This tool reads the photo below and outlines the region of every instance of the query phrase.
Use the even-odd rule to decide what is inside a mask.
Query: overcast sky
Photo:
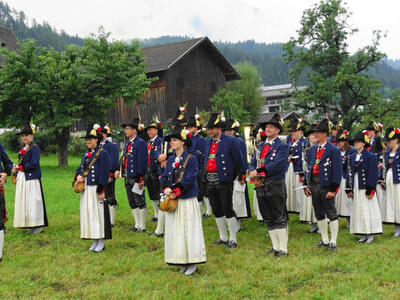
[[[212,40],[233,41],[231,42],[253,39],[260,42],[285,42],[296,33],[303,10],[312,6],[317,0],[141,0],[6,0],[10,7],[25,11],[26,15],[40,22],[45,20],[58,29],[64,29],[67,33],[84,37],[96,31],[101,24],[116,39],[147,38],[168,35],[209,36]],[[351,21],[360,31],[350,41],[350,50],[354,51],[371,41],[373,29],[379,29],[387,32],[387,36],[382,43],[381,48],[390,58],[400,59],[400,0],[347,0],[348,6],[353,13]]]

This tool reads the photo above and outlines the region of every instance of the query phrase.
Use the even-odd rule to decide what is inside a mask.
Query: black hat
[[[316,125],[314,132],[325,132],[329,135],[331,131],[330,121],[326,118],[324,118],[321,122],[317,123],[317,127]]]
[[[180,106],[175,116],[172,121],[172,124],[178,125],[182,123],[186,123],[187,121],[186,117],[185,119],[186,107],[184,106]]]
[[[187,127],[197,127],[199,130],[201,127],[201,122],[199,122],[203,119],[202,118],[199,114],[195,114],[194,116],[188,118]]]
[[[353,144],[357,141],[359,141],[364,142],[368,147],[370,144],[370,140],[368,134],[368,130],[365,130],[361,131],[356,134],[351,142],[351,144]]]
[[[152,128],[157,129],[161,129],[162,125],[162,122],[157,119],[159,118],[154,117],[156,118],[153,118],[151,123],[148,125],[147,125],[145,129],[148,130],[146,129]]]
[[[207,128],[223,128],[224,126],[225,120],[225,116],[224,118],[223,112],[219,113],[211,113],[209,120],[207,124]]]
[[[185,146],[188,148],[190,148],[192,143],[191,142],[191,134],[186,128],[182,127],[177,127],[179,128],[175,128],[169,135],[165,137],[165,140],[169,142],[171,139],[172,138],[176,138],[180,140],[185,142]]]
[[[349,132],[346,130],[340,129],[337,134],[336,137],[336,141],[338,142],[342,141],[349,142],[349,137],[348,139]]]
[[[305,123],[304,119],[301,118],[301,119],[294,118],[290,120],[290,131],[293,132],[300,130],[304,132],[305,130],[305,126],[304,128]]]
[[[128,122],[122,124],[121,127],[125,128],[125,127],[129,126],[135,129],[140,130],[144,129],[143,123],[142,125],[141,122],[140,118],[134,118],[134,119]]]
[[[366,130],[371,131],[376,131],[378,130],[377,125],[374,121],[370,121],[366,129]]]
[[[100,139],[98,140],[102,139],[102,135],[100,133],[100,128],[102,127],[97,127],[100,125],[96,124],[93,126],[89,126],[84,137],[82,137],[80,138],[89,139],[89,138]]]
[[[307,137],[315,132],[315,128],[317,127],[317,124],[316,123],[312,124],[306,131],[305,129],[304,136]]]
[[[268,121],[260,123],[262,129],[265,129],[265,126],[269,124],[273,125],[282,131],[283,129],[283,122],[278,112],[275,112],[275,113]]]
[[[106,124],[102,124],[100,125],[96,124],[92,127],[94,128],[100,132],[103,133],[107,134],[107,136],[109,136],[111,132],[111,128],[107,125]]]
[[[33,124],[29,125],[25,125],[17,134],[18,135],[22,135],[24,134],[31,135],[35,134],[36,128],[37,127]]]
[[[224,130],[226,131],[233,130],[237,132],[238,131],[240,127],[240,123],[239,122],[234,120],[235,119],[229,119],[225,122],[224,126]]]
[[[390,127],[385,130],[385,140],[387,141],[398,138],[400,142],[400,129],[398,128],[397,128]]]
[[[383,124],[379,123],[377,123],[376,126],[376,131],[378,131],[382,132],[384,128]]]

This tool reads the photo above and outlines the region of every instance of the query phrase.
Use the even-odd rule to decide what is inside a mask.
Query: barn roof
[[[224,74],[227,81],[240,79],[240,76],[230,63],[207,37],[202,37],[181,42],[163,45],[148,47],[142,49],[142,54],[145,60],[147,73],[153,73],[167,70],[174,66],[178,62],[196,48],[202,46],[209,54],[211,59],[217,64]]]
[[[9,48],[11,50],[16,50],[17,48],[17,39],[12,30],[7,28],[1,27],[0,28],[0,46]],[[1,66],[4,60],[4,59],[0,57],[0,66]]]

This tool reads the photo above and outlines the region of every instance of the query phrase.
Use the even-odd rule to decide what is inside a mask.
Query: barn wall
[[[166,108],[167,120],[175,116],[178,106],[187,103],[188,112],[187,115],[191,115],[195,113],[197,108],[201,110],[209,109],[210,105],[209,100],[219,89],[225,86],[225,78],[219,67],[210,59],[209,55],[203,47],[199,47],[183,58],[166,73],[166,97],[167,103]]]

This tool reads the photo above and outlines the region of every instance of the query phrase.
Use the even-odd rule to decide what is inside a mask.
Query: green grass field
[[[324,299],[343,298],[383,298],[400,299],[400,264],[399,239],[392,238],[393,230],[392,226],[385,226],[383,236],[378,236],[373,245],[358,244],[345,228],[345,221],[341,222],[337,253],[332,253],[314,246],[319,239],[318,235],[306,233],[310,226],[300,224],[296,215],[291,216],[289,240],[289,256],[277,259],[264,253],[271,247],[270,240],[265,237],[265,226],[253,219],[242,222],[243,231],[238,234],[239,248],[230,250],[212,244],[218,237],[214,217],[203,221],[206,243],[208,263],[199,267],[199,272],[190,278],[179,273],[178,268],[168,266],[164,263],[163,240],[143,233],[125,232],[133,223],[121,179],[117,186],[117,195],[120,205],[117,215],[117,223],[113,231],[113,239],[106,242],[107,251],[97,254],[88,251],[91,242],[80,240],[79,215],[79,195],[73,193],[71,183],[75,168],[79,162],[79,158],[70,157],[70,169],[57,169],[55,156],[42,157],[43,184],[50,226],[39,235],[28,235],[22,230],[12,228],[12,222],[15,186],[8,183],[6,187],[6,200],[10,218],[5,241],[4,258],[0,266],[0,299],[22,298],[35,299],[87,298],[92,299],[160,299],[164,298],[183,299],[304,298]],[[152,232],[156,224],[147,222],[147,231]],[[16,162],[16,154],[11,157]],[[149,211],[152,204],[148,203]]]

